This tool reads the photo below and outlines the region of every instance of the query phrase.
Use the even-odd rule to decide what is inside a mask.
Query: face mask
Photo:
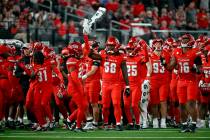
[[[181,47],[185,48],[186,47],[189,45],[181,43]]]

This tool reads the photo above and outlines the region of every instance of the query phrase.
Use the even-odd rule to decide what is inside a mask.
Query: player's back
[[[47,64],[49,63],[45,63],[42,65],[36,65],[35,63],[34,67],[34,70],[36,77],[37,75],[36,79],[37,83],[42,84],[47,84],[52,83],[52,70],[51,65]]]

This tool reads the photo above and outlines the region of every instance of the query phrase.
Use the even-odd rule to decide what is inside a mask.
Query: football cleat
[[[82,132],[86,132],[84,129],[80,128],[75,128],[74,131],[75,132],[79,133]]]
[[[153,128],[159,128],[159,123],[157,118],[153,119]]]
[[[130,124],[127,124],[126,129],[127,130],[134,130],[134,125]]]
[[[115,130],[118,131],[123,131],[123,129],[122,125],[116,125],[116,126]]]
[[[183,133],[190,132],[189,128],[187,124],[183,124],[182,123],[180,132]]]
[[[4,130],[1,124],[0,127],[0,133],[3,132],[4,132]]]
[[[149,127],[147,122],[145,120],[142,125],[142,129],[145,129]]]
[[[189,130],[191,133],[195,133],[196,129],[196,123],[192,123],[190,124],[189,125]]]
[[[93,130],[93,126],[92,122],[87,122],[84,128],[82,129],[87,130]]]

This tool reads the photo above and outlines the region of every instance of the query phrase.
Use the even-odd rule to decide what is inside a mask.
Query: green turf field
[[[112,130],[108,131],[101,130],[84,132],[82,133],[76,133],[71,131],[65,130],[57,129],[53,131],[41,132],[26,131],[20,130],[7,130],[3,133],[0,133],[0,140],[30,140],[28,139],[35,140],[46,140],[55,139],[59,140],[68,139],[84,139],[89,140],[100,139],[104,140],[107,139],[111,140],[118,139],[144,139],[148,140],[152,139],[156,140],[157,139],[165,139],[170,140],[181,139],[196,140],[205,139],[210,140],[210,129],[201,129],[196,131],[198,132],[194,133],[180,133],[179,134],[178,129],[148,129],[137,131],[122,131],[120,132]]]

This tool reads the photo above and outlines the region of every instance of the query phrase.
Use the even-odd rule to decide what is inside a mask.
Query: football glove
[[[197,86],[201,87],[202,87],[202,86],[204,83],[203,79],[202,81],[201,79],[199,82],[199,85]]]
[[[164,57],[160,56],[160,61],[162,66],[166,66],[166,61]]]
[[[126,86],[124,93],[126,97],[129,97],[130,95],[130,87],[128,86]]]

